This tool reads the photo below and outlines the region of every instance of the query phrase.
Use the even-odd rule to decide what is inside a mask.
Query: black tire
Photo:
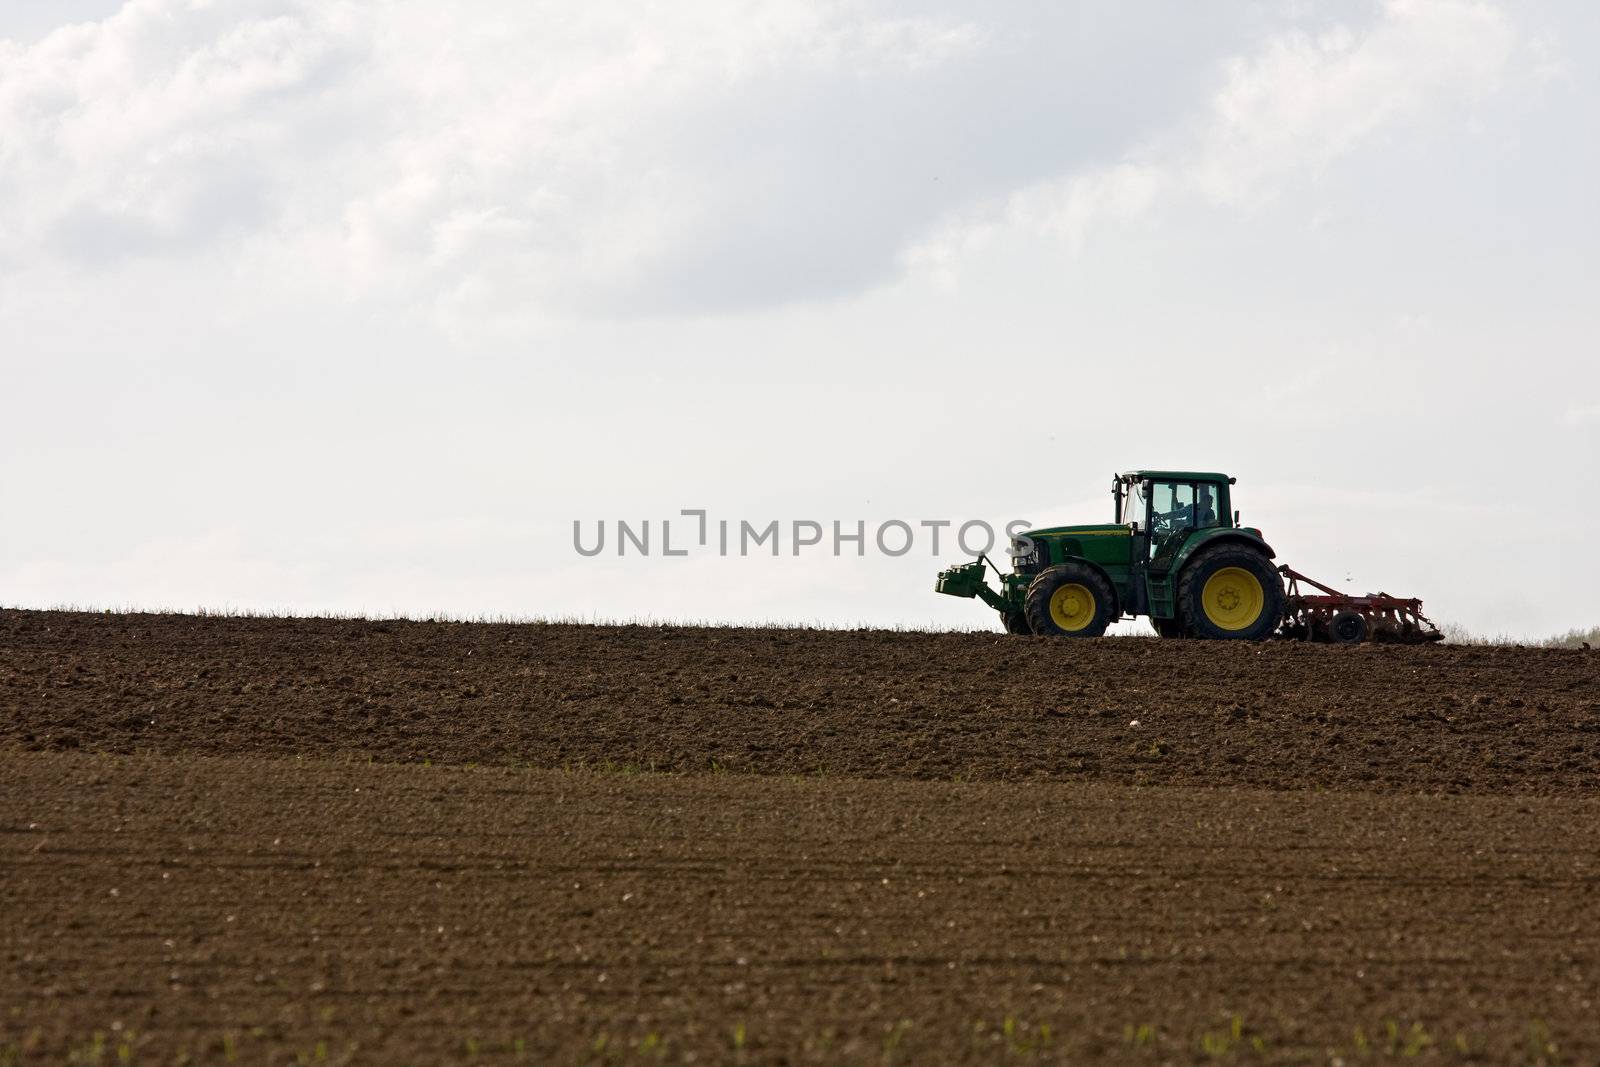
[[[1189,635],[1205,639],[1262,640],[1272,635],[1282,621],[1286,608],[1281,576],[1262,553],[1245,545],[1223,544],[1202,551],[1186,565],[1179,580],[1177,613]],[[1208,613],[1204,598],[1214,578],[1225,584],[1214,592],[1213,612]],[[1253,578],[1258,588],[1252,588],[1244,578],[1236,573],[1241,571]]]
[[[1366,618],[1357,611],[1340,611],[1332,616],[1328,624],[1328,638],[1331,643],[1340,644],[1359,644],[1368,638],[1369,628]]]
[[[1094,567],[1075,559],[1042,570],[1030,584],[1024,602],[1025,616],[1033,634],[1043,636],[1100,637],[1118,614],[1115,592],[1109,581]],[[1070,628],[1065,624],[1069,607],[1084,620],[1081,625]]]
[[[1006,633],[1014,635],[1031,635],[1032,631],[1024,614],[1020,612],[1009,612],[1001,614],[1002,625]]]
[[[1159,637],[1173,639],[1186,637],[1187,635],[1180,619],[1160,619],[1151,617],[1150,621]]]

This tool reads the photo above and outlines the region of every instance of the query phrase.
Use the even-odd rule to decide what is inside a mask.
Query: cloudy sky
[[[1585,1],[1393,0],[1382,3],[555,3],[296,0],[14,0],[0,8],[0,604],[988,625],[987,609],[932,593],[933,572],[962,556],[949,537],[891,559],[869,543],[881,522],[1108,519],[1111,471],[1149,465],[1223,470],[1238,476],[1236,503],[1291,564],[1344,585],[1423,596],[1432,615],[1483,631],[1531,635],[1600,623],[1600,210],[1600,6]],[[782,555],[718,556],[716,521],[783,522]],[[868,551],[789,548],[794,521],[867,525]],[[706,510],[713,544],[670,559],[659,554],[663,519],[679,544],[695,526],[681,509]],[[653,526],[652,555],[615,555],[615,520]],[[613,540],[593,559],[574,551],[574,520],[589,541],[604,519]]]

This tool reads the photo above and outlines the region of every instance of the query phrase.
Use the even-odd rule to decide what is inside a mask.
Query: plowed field
[[[1596,1062],[1600,1046],[1600,653],[1491,649],[1223,645],[1124,638],[1081,643],[981,635],[543,626],[0,612],[0,1062],[593,1062],[808,1063],[1344,1061],[1407,1055],[1492,1062]]]

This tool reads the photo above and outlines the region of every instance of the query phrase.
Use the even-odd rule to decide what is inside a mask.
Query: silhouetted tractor
[[[1231,510],[1230,488],[1236,479],[1219,473],[1143,470],[1114,476],[1114,523],[1052,527],[1024,532],[1011,540],[1012,573],[1002,573],[987,557],[942,571],[935,584],[938,593],[981,599],[999,612],[1006,631],[1016,634],[1092,637],[1102,635],[1111,622],[1126,616],[1147,616],[1162,637],[1259,640],[1273,635],[1341,643],[1381,640],[1421,643],[1443,637],[1421,611],[1421,601],[1380,594],[1352,597],[1271,562],[1276,555],[1258,529],[1240,526],[1238,512]],[[1001,587],[995,591],[986,582],[985,567],[994,571]],[[1319,589],[1321,594],[1302,594],[1301,582]]]

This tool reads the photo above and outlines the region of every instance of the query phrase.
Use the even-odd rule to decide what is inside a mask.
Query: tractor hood
[[[1036,539],[1049,539],[1059,537],[1076,537],[1083,536],[1098,537],[1119,535],[1131,536],[1130,526],[1122,524],[1086,524],[1057,526],[1024,531],[1018,536]]]
[[[1119,524],[1086,524],[1047,527],[1027,531],[1015,537],[1010,547],[1011,562],[1018,574],[1032,574],[1040,568],[1072,558],[1083,559],[1102,567],[1119,567],[1125,572],[1131,559],[1131,527]]]

